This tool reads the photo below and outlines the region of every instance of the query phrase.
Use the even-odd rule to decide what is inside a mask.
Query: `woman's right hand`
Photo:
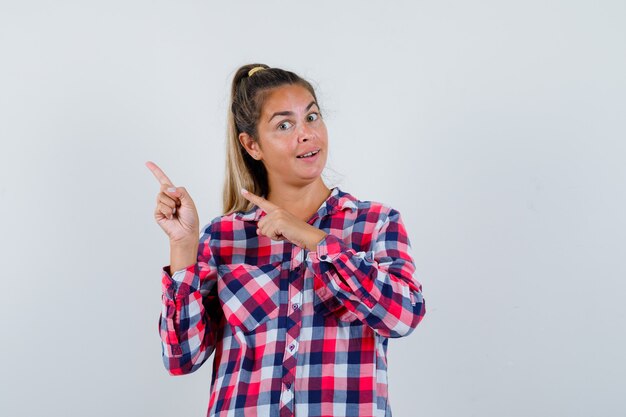
[[[145,165],[149,168],[160,184],[160,191],[156,199],[157,204],[154,214],[155,220],[168,236],[172,245],[198,244],[199,234],[199,220],[197,210],[193,201],[184,187],[175,187],[172,182],[158,166],[152,162],[148,161]]]

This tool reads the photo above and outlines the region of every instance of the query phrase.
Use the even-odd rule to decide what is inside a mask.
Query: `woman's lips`
[[[296,157],[299,159],[310,159],[314,158],[318,155],[321,150],[322,149],[316,149],[303,154],[299,156]]]

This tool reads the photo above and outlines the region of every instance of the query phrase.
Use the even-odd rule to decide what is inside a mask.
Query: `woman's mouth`
[[[309,158],[314,156],[318,154],[320,150],[321,149],[316,149],[318,150],[311,151],[302,155],[297,156],[297,158]]]

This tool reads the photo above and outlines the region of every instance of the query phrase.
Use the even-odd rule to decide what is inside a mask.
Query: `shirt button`
[[[298,348],[298,343],[297,341],[293,341],[288,347],[288,349],[289,353],[293,354],[297,352]]]
[[[328,259],[328,256],[327,255],[323,255],[319,257],[321,258],[320,259],[324,261]]]
[[[294,303],[292,306],[293,310],[298,310],[299,306],[299,304],[298,303]]]
[[[288,382],[286,383],[285,384],[285,385],[288,391],[289,390],[290,390],[292,384],[290,383],[292,382]]]

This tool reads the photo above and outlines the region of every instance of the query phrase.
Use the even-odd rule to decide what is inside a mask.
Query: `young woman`
[[[153,162],[146,163],[161,184],[154,217],[170,239],[171,264],[163,268],[160,330],[165,368],[173,375],[189,374],[198,368],[214,353],[208,416],[360,416],[391,416],[387,380],[387,339],[409,335],[421,320],[425,311],[420,284],[413,278],[415,267],[409,252],[409,241],[399,213],[388,206],[358,199],[338,188],[328,189],[321,177],[328,154],[327,132],[312,85],[294,73],[260,64],[243,65],[234,76],[228,122],[227,171],[223,197],[225,214],[205,225],[198,242],[199,221],[195,205],[184,187],[176,187]]]

